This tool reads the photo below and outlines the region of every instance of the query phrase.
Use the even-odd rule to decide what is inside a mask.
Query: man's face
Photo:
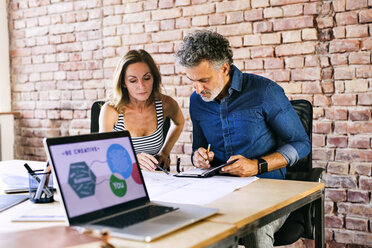
[[[201,96],[203,100],[208,102],[211,101],[219,95],[223,89],[229,78],[228,73],[229,68],[227,62],[219,69],[215,69],[211,63],[205,60],[198,65],[198,66],[190,68],[186,68],[185,70],[187,78],[192,82],[197,94]]]

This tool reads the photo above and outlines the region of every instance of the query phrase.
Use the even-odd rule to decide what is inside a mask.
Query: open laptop
[[[217,213],[217,209],[198,206],[167,203],[158,203],[150,202],[144,180],[133,147],[129,131],[101,133],[44,139],[44,145],[57,180],[57,184],[69,224],[75,226],[96,229],[109,229],[112,236],[144,241],[149,242],[154,239],[190,224]]]

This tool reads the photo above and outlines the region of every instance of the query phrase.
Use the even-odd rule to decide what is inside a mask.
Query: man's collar
[[[230,76],[232,81],[231,86],[229,89],[229,95],[231,95],[233,91],[234,90],[240,92],[242,88],[242,80],[243,74],[236,66],[232,65],[231,64]]]

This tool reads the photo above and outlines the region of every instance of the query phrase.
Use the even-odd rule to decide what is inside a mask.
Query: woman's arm
[[[115,108],[110,105],[107,103],[105,103],[102,107],[100,112],[99,119],[99,132],[112,132],[114,127],[118,120],[118,113]]]
[[[159,154],[167,156],[169,156],[172,149],[174,145],[178,139],[183,129],[184,123],[185,122],[183,114],[177,102],[172,98],[168,96],[164,96],[163,101],[164,120],[167,116],[168,117],[172,120],[173,125],[171,125],[166,138],[165,143],[161,150]]]

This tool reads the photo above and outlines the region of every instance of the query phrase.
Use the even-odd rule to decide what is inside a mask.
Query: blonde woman
[[[161,93],[161,78],[160,73],[153,59],[150,54],[143,50],[131,50],[121,58],[116,68],[113,79],[114,86],[113,91],[113,97],[103,105],[99,118],[99,132],[119,131],[126,130],[130,132],[139,163],[142,169],[150,171],[154,171],[157,164],[165,169],[169,167],[170,162],[169,157],[172,148],[179,137],[182,131],[184,123],[184,117],[176,101],[171,97]],[[166,140],[163,137],[163,122],[167,117],[171,119],[173,124],[168,133]]]

